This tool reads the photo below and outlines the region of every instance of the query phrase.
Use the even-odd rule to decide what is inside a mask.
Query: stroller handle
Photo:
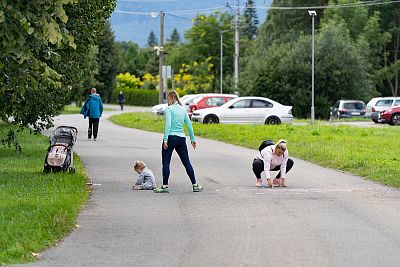
[[[71,129],[77,133],[78,133],[78,131],[76,127],[70,126],[59,126],[55,129],[62,128],[67,128]]]

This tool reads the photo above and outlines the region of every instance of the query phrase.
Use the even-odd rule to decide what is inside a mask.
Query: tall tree
[[[246,3],[245,11],[243,17],[244,15],[245,24],[242,31],[242,34],[246,36],[249,40],[253,40],[255,37],[257,33],[257,26],[259,22],[258,19],[257,12],[255,8],[255,4],[253,0],[248,0]]]
[[[83,62],[80,55],[86,60],[89,56],[84,58],[92,48],[98,30],[97,25],[110,15],[115,5],[115,0],[95,0],[90,2],[71,0],[31,0],[28,5],[24,2],[4,0],[0,2],[0,50],[0,104],[0,120],[8,122],[10,117],[13,123],[22,126],[31,126],[34,130],[39,131],[52,125],[52,117],[57,114],[64,104],[73,87],[85,80],[80,73],[84,73],[81,67],[85,69],[92,65],[79,65]],[[74,77],[74,73],[79,75]]]
[[[176,45],[179,44],[181,37],[180,39],[180,34],[178,32],[176,28],[174,28],[170,38],[166,41],[168,42],[172,44],[172,45]]]
[[[116,77],[119,66],[118,55],[116,46],[115,41],[114,33],[112,32],[110,22],[106,21],[103,35],[99,39],[98,45],[99,49],[99,72],[97,77],[98,85],[98,91],[106,100],[106,102],[110,102],[112,93],[115,87],[116,83]]]
[[[298,38],[304,34],[311,34],[311,18],[306,10],[302,9],[294,9],[288,10],[270,9],[268,13],[266,20],[259,28],[257,38],[257,45],[256,49],[257,53],[263,53],[267,48],[275,42],[282,43],[290,42]],[[327,5],[329,0],[274,0],[272,4],[273,7],[291,7],[314,6]],[[324,12],[321,8],[317,10],[318,15],[315,19],[315,28],[319,28],[319,21]]]
[[[185,38],[188,42],[187,44],[188,48],[186,51],[190,53],[185,61],[186,62],[190,60],[189,64],[193,61],[204,62],[211,57],[210,63],[213,67],[211,71],[214,77],[219,77],[220,55],[220,35],[222,30],[229,30],[232,16],[227,13],[218,13],[207,16],[203,15],[199,15],[195,18],[193,27],[185,32]],[[232,73],[233,63],[233,31],[224,32],[224,72]],[[213,92],[217,92],[219,88],[219,83],[217,79],[214,79],[212,87]]]
[[[317,117],[327,118],[330,106],[340,98],[353,98],[368,100],[376,94],[368,70],[369,70],[367,60],[363,55],[363,51],[351,38],[345,23],[332,20],[326,22],[316,37],[315,47],[316,69],[315,75],[316,79],[315,96],[315,113]],[[282,103],[294,106],[295,116],[300,117],[309,117],[311,100],[311,35],[305,35],[292,42],[279,44],[275,43],[267,50],[263,58],[257,59],[253,58],[243,76],[241,87],[246,88],[245,93],[269,97]]]
[[[99,37],[103,32],[106,26],[104,22],[111,14],[116,4],[116,0],[92,0],[89,5],[86,0],[79,0],[65,6],[66,13],[69,19],[66,26],[69,32],[73,33],[73,39],[77,48],[67,47],[59,51],[62,60],[56,62],[54,66],[62,75],[62,81],[65,87],[70,88],[68,100],[74,100],[79,105],[88,89],[96,84],[94,76],[98,73],[99,68],[97,55],[98,51],[97,43]]]
[[[381,15],[381,26],[383,30],[388,32],[391,34],[391,38],[389,42],[385,45],[382,55],[381,59],[382,69],[379,74],[381,79],[382,79],[382,83],[380,88],[383,95],[387,95],[400,96],[400,25],[400,3],[393,3],[385,5],[377,6],[372,9],[372,12],[379,11]]]
[[[152,47],[158,44],[158,40],[153,31],[151,31],[148,37],[147,45],[148,47]]]

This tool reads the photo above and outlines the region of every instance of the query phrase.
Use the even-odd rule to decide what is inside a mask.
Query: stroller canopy
[[[70,146],[74,145],[76,141],[78,131],[75,127],[67,126],[58,126],[52,134],[50,138],[50,143],[51,145],[60,144],[66,144]]]

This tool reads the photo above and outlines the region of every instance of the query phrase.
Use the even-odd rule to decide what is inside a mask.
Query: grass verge
[[[39,253],[55,243],[72,231],[76,224],[77,213],[88,198],[88,191],[86,185],[87,177],[83,165],[78,156],[74,157],[75,174],[63,173],[42,174],[44,159],[47,152],[48,138],[40,135],[32,135],[27,131],[18,134],[18,140],[22,148],[22,153],[16,153],[14,149],[0,146],[0,265],[21,263],[37,260],[35,253]],[[4,137],[9,128],[0,124],[0,140]]]
[[[61,114],[80,114],[81,107],[77,107],[76,105],[66,105],[68,106],[64,106],[64,108],[61,112]],[[114,109],[110,108],[104,108],[103,111],[114,111]]]
[[[267,139],[277,140],[282,138],[287,140],[290,155],[327,167],[345,171],[361,176],[395,187],[400,188],[400,147],[397,143],[400,133],[400,127],[376,128],[367,128],[344,126],[317,125],[313,127],[309,125],[300,126],[288,125],[271,126],[267,125],[223,125],[219,124],[207,125],[193,123],[195,135],[203,137],[250,148],[257,149],[262,140]],[[111,117],[111,121],[122,126],[157,132],[163,132],[163,117],[157,116],[150,113],[127,113]]]

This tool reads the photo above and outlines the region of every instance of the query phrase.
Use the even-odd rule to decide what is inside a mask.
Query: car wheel
[[[396,113],[392,115],[390,122],[391,125],[400,125],[400,113]]]
[[[219,120],[217,116],[212,114],[211,115],[207,115],[204,119],[203,123],[206,124],[218,124],[219,122]]]
[[[278,117],[274,116],[270,117],[268,117],[265,122],[265,124],[272,125],[276,125],[281,123],[281,121]]]
[[[379,123],[379,121],[374,119],[371,120],[375,123]]]

